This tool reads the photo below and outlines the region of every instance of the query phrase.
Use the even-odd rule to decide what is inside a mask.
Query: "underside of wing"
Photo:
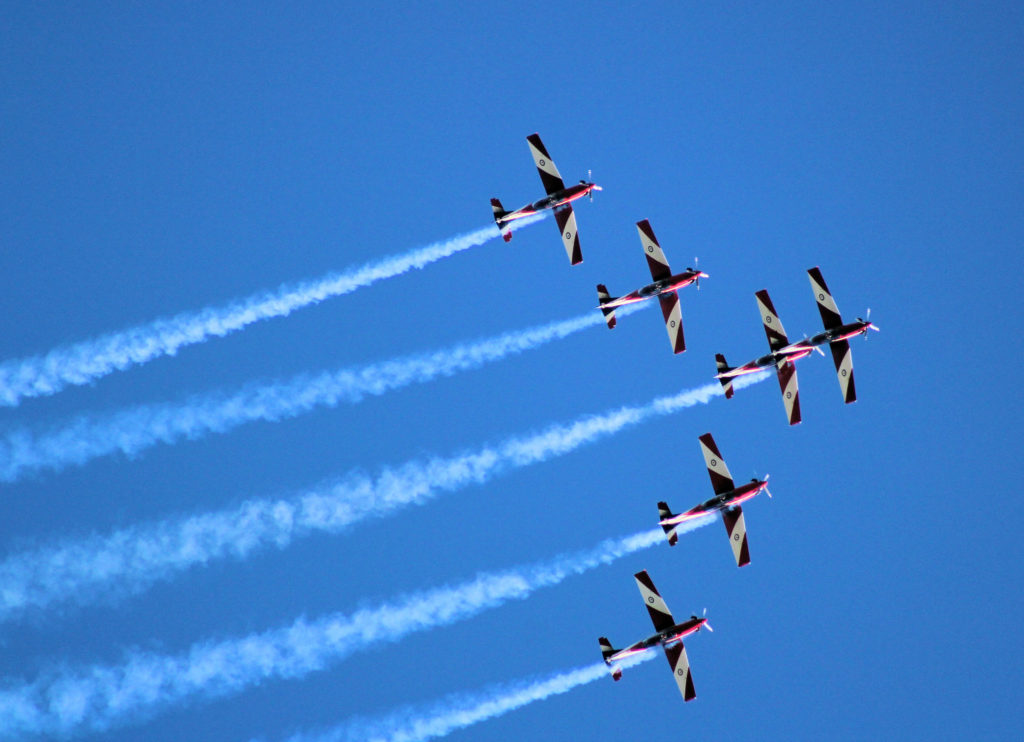
[[[545,190],[548,195],[564,190],[565,186],[561,176],[551,159],[538,134],[534,133],[527,137],[529,146]]]
[[[746,530],[741,506],[736,506],[722,511],[723,521],[728,534],[733,553],[738,567],[746,566],[750,561]]]
[[[768,341],[771,351],[777,351],[789,344],[785,331],[766,290],[756,291],[756,298]]]
[[[677,684],[685,701],[693,700],[696,696],[688,659],[683,642],[665,646],[665,653]]]
[[[699,439],[713,489],[716,495],[732,491],[735,487],[732,477],[710,433],[704,433]]]
[[[814,267],[808,270],[811,285],[824,326],[826,330],[837,328],[842,325],[841,315],[837,306],[818,267]]]
[[[648,220],[642,220],[636,224],[653,281],[659,281],[672,275],[668,262],[655,236]]]
[[[842,394],[846,403],[856,402],[856,393],[853,370],[852,353],[848,340],[844,339],[830,343],[830,346]]]
[[[675,625],[674,620],[667,606],[654,585],[646,570],[635,574],[635,578],[642,597],[649,613],[656,631],[661,632]]]
[[[575,215],[571,205],[566,204],[555,211],[555,218],[559,228],[565,249],[572,265],[576,265],[582,262],[582,257],[576,222]]]
[[[685,351],[685,343],[679,298],[677,292],[669,292],[658,296],[673,353],[680,353]]]
[[[777,366],[777,374],[788,420],[791,426],[801,422],[797,375],[795,363],[789,360],[783,360]]]

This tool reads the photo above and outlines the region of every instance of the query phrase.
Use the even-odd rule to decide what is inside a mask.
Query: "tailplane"
[[[614,308],[607,308],[603,305],[615,300],[615,297],[611,297],[605,285],[598,283],[597,289],[601,311],[604,315],[609,329],[616,327],[616,320]]]
[[[613,680],[618,681],[622,675],[622,671],[620,667],[616,666],[612,666],[610,659],[618,650],[614,648],[606,637],[600,637],[599,641],[601,648],[603,660],[611,669]]]
[[[503,219],[509,212],[504,209],[499,199],[492,197],[491,202],[495,222],[501,231],[504,241],[509,242],[512,237],[511,231],[503,221]]]
[[[728,399],[733,397],[734,393],[733,382],[733,378],[729,377],[725,378],[723,377],[719,379],[724,390],[725,397]],[[716,354],[716,365],[718,374],[722,374],[727,372],[733,370],[727,363],[722,354]]]
[[[678,538],[676,531],[676,526],[661,524],[668,540],[670,546],[676,545]],[[659,519],[662,521],[673,517],[674,513],[671,511],[666,502],[662,501],[658,503]]]

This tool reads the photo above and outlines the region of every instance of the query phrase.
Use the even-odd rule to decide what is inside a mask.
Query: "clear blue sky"
[[[705,384],[713,376],[716,351],[739,363],[767,351],[752,294],[767,287],[791,337],[821,327],[804,270],[819,264],[845,317],[871,310],[883,332],[853,343],[859,402],[844,407],[830,360],[815,356],[799,364],[804,423],[788,429],[775,380],[644,425],[574,453],[354,528],[190,570],[139,593],[31,611],[0,626],[0,681],[6,688],[121,660],[131,648],[176,655],[205,640],[242,636],[531,561],[653,527],[659,498],[682,510],[710,495],[696,436],[712,430],[736,478],[771,472],[774,497],[745,506],[753,564],[737,571],[719,523],[471,619],[351,656],[324,669],[213,699],[198,697],[88,737],[106,740],[270,740],[500,682],[597,661],[599,634],[625,645],[651,630],[631,574],[646,567],[677,615],[708,609],[717,632],[687,641],[699,699],[684,706],[662,660],[453,734],[453,739],[919,739],[1008,738],[1019,734],[1021,675],[1021,398],[1014,376],[1023,359],[1015,318],[1024,234],[1024,12],[1018,3],[675,4],[485,3],[430,6],[329,4],[9,5],[0,40],[0,359],[13,359],[391,255],[489,224],[492,195],[513,209],[542,195],[524,136],[539,131],[567,182],[592,174],[605,190],[576,209],[585,263],[571,269],[552,223],[539,224],[425,268],[81,387],[0,410],[0,431],[56,428],[75,416],[369,362],[577,315],[596,305],[596,282],[622,294],[649,281],[633,223],[648,217],[674,268],[699,260],[711,278],[681,294],[688,352],[673,357],[655,309],[480,369],[350,405],[46,473],[3,485],[0,549],[7,554],[301,490],[332,476],[466,450],[549,424]]]

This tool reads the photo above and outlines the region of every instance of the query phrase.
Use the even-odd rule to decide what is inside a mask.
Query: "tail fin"
[[[719,379],[724,390],[725,396],[728,399],[732,398],[734,393],[732,378],[721,378]],[[732,370],[732,367],[728,366],[727,362],[722,354],[716,354],[716,359],[717,373],[720,374]]]
[[[620,667],[611,665],[610,659],[617,651],[606,637],[600,637],[599,642],[601,647],[602,655],[605,664],[612,668],[612,674],[613,680],[618,681],[622,675],[622,671]]]
[[[614,297],[611,297],[605,285],[598,283],[597,289],[601,310],[605,317],[609,329],[615,328],[616,324],[615,312],[614,308],[605,308],[604,305],[609,302],[614,300]]]
[[[511,231],[506,225],[502,223],[502,220],[509,212],[504,209],[499,199],[492,197],[491,202],[495,222],[501,230],[504,241],[509,242],[512,237]]]
[[[670,546],[676,545],[678,538],[675,525],[661,525],[667,537]],[[665,520],[674,516],[666,502],[662,501],[658,503],[659,515],[659,520]]]

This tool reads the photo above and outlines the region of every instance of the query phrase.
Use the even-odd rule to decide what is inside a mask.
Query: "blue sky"
[[[719,739],[1008,738],[1020,725],[1020,505],[1021,402],[1012,375],[1023,359],[1012,311],[1022,265],[1022,10],[1017,4],[648,4],[641,11],[608,4],[483,3],[470,8],[320,5],[11,6],[0,39],[0,285],[0,359],[21,360],[101,335],[324,276],[488,226],[490,196],[513,208],[542,195],[524,136],[539,131],[567,182],[592,174],[605,190],[576,208],[585,263],[571,269],[550,219],[411,272],[56,394],[0,409],[0,435],[42,434],[90,417],[407,356],[577,316],[594,308],[598,281],[621,294],[649,281],[633,223],[648,218],[674,268],[699,260],[711,278],[681,293],[688,351],[674,358],[655,308],[491,364],[363,400],[56,470],[38,470],[3,484],[2,565],[40,550],[307,492],[316,485],[436,456],[446,457],[709,383],[716,351],[739,363],[767,351],[752,294],[767,287],[791,338],[820,328],[805,270],[819,264],[845,317],[871,312],[883,331],[853,343],[859,402],[843,406],[831,362],[816,356],[799,364],[804,423],[788,429],[775,380],[626,429],[562,457],[516,469],[334,534],[318,532],[127,587],[112,584],[7,617],[0,626],[0,689],[50,688],[141,652],[177,658],[204,646],[384,604],[405,595],[578,551],[653,527],[659,498],[682,510],[710,495],[696,436],[711,430],[737,479],[771,472],[773,495],[745,507],[753,564],[737,571],[719,523],[620,559],[475,616],[324,662],[322,668],[128,711],[103,732],[79,724],[71,735],[93,739],[279,740],[510,681],[552,674],[598,661],[598,635],[626,645],[651,630],[631,575],[646,568],[677,616],[707,608],[716,631],[687,641],[699,699],[684,706],[662,659],[451,734],[454,739],[581,738]]]

